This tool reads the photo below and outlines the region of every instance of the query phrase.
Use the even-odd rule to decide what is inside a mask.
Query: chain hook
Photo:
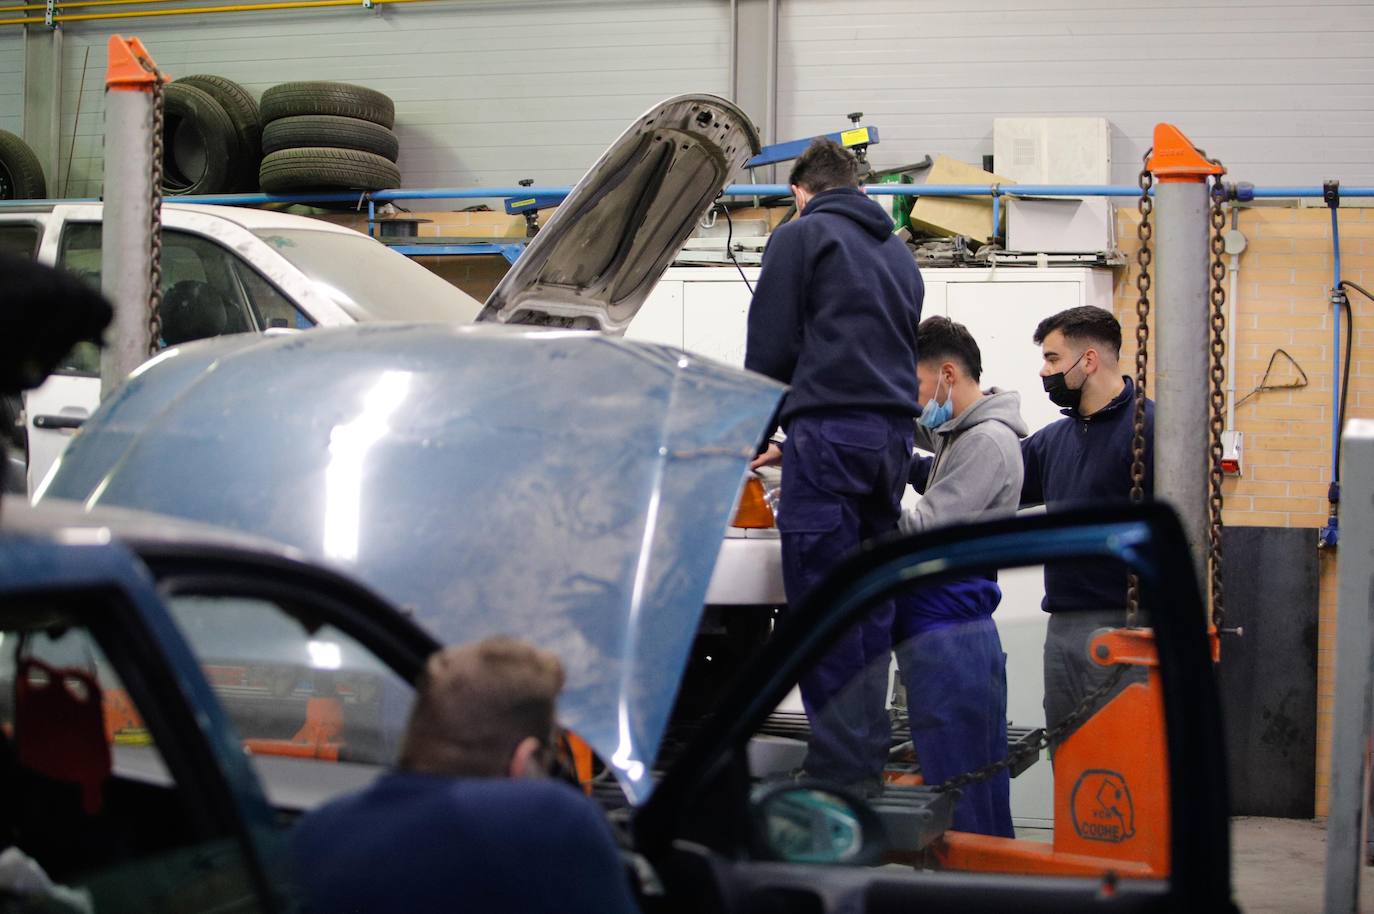
[[[162,222],[165,110],[164,78],[159,69],[145,58],[139,56],[139,64],[155,77],[151,86],[152,103],[150,217],[150,245],[149,268],[150,290],[147,308],[148,338],[147,350],[149,356],[155,355],[161,346],[162,334],[161,316],[162,288],[161,254],[162,250]]]
[[[1225,280],[1227,272],[1224,236],[1227,222],[1224,206],[1233,189],[1222,181],[1227,171],[1219,160],[1208,159],[1221,170],[1213,179],[1210,215],[1211,229],[1210,246],[1212,257],[1210,266],[1211,284],[1211,342],[1209,449],[1209,559],[1212,623],[1219,631],[1224,627],[1225,617],[1222,575],[1223,551],[1222,543],[1224,498],[1223,490],[1224,424],[1226,400],[1226,328],[1227,324]]]
[[[1137,256],[1138,271],[1136,283],[1138,288],[1134,392],[1134,400],[1130,499],[1134,503],[1143,503],[1145,499],[1145,439],[1150,301],[1153,227],[1151,220],[1153,201],[1151,194],[1154,179],[1148,165],[1153,152],[1151,147],[1144,154],[1138,180],[1141,191],[1138,203],[1140,219],[1137,231],[1140,247]],[[1139,623],[1140,588],[1138,576],[1132,572],[1128,577],[1126,608],[1126,625],[1134,629]]]

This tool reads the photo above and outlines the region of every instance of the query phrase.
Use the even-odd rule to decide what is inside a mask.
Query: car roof
[[[292,229],[318,231],[340,234],[359,234],[352,229],[316,218],[248,207],[205,204],[175,203],[168,202],[164,208],[172,210],[214,216],[239,225],[251,231],[267,229]],[[63,215],[74,209],[103,206],[99,201],[73,202],[67,203],[50,203],[0,207],[0,220],[10,217],[47,213]]]
[[[93,539],[116,538],[136,548],[155,546],[200,547],[246,551],[297,561],[305,560],[302,551],[267,538],[223,528],[215,525],[145,511],[114,506],[101,506],[88,510],[81,502],[59,499],[47,499],[39,505],[31,505],[20,496],[4,496],[0,504],[0,531],[42,535],[84,541]]]

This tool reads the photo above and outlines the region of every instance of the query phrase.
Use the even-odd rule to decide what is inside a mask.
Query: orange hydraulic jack
[[[1147,682],[1129,684],[1088,719],[1059,746],[1054,755],[1054,831],[1052,843],[948,832],[931,848],[939,867],[950,870],[1020,874],[1102,876],[1110,872],[1120,877],[1155,879],[1168,877],[1170,869],[1170,803],[1161,687],[1153,632],[1148,629],[1118,629],[1099,632],[1092,640],[1089,653],[1099,665],[1125,664],[1147,668]]]
[[[258,754],[320,759],[338,762],[342,744],[337,740],[343,729],[342,702],[334,697],[323,698],[313,697],[307,700],[305,723],[290,740],[249,738],[242,742],[251,751]]]

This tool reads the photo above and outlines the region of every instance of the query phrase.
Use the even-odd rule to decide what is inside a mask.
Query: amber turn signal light
[[[739,528],[762,529],[775,527],[774,514],[766,502],[762,481],[757,477],[752,476],[745,481],[738,508],[732,526]]]

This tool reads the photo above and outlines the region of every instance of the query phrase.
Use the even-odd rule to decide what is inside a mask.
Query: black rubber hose
[[[1353,346],[1355,341],[1353,315],[1353,309],[1347,299],[1345,310],[1347,333],[1346,350],[1344,360],[1344,375],[1342,379],[1342,388],[1340,396],[1338,420],[1341,433],[1338,437],[1336,448],[1336,462],[1335,481],[1339,482],[1339,472],[1341,449],[1346,416]],[[1362,287],[1350,281],[1342,281],[1339,286],[1352,288],[1374,302],[1374,297]]]

